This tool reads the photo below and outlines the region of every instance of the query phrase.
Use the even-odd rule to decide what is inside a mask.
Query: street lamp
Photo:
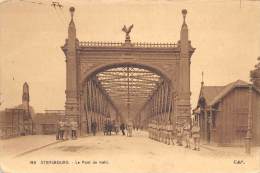
[[[252,135],[252,86],[250,83],[249,87],[249,91],[248,100],[249,98],[248,107],[248,120],[247,131],[245,139],[245,150],[246,154],[250,154],[251,153],[251,149]]]

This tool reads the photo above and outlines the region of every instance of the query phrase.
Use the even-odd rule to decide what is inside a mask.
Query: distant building
[[[40,134],[55,134],[57,129],[56,123],[57,125],[58,120],[64,120],[65,115],[65,111],[63,110],[46,110],[45,113],[35,113],[33,108],[29,104],[30,100],[29,91],[29,87],[27,83],[25,82],[23,86],[22,102],[23,103],[19,105],[12,108],[7,108],[3,111],[0,111],[0,139],[4,139],[23,135]]]
[[[64,120],[65,116],[65,111],[63,110],[45,110],[45,113],[36,113],[34,117],[33,118],[33,128],[34,134],[55,134],[57,131],[57,122],[60,120]]]
[[[33,108],[29,105],[29,87],[27,83],[25,82],[23,86],[22,104],[18,105],[13,108],[6,108],[5,111],[1,111],[0,114],[0,139],[14,137],[22,135],[28,135],[33,133],[32,130],[33,126],[32,117],[34,113],[34,112]]]

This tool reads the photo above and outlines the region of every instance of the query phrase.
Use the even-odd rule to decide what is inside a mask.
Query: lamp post
[[[250,85],[249,88],[249,93],[248,100],[249,98],[248,105],[248,120],[247,131],[245,139],[245,150],[246,154],[250,154],[251,153],[251,149],[252,135],[252,85]]]

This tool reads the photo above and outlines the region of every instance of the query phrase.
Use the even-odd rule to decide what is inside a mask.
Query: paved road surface
[[[71,172],[75,173],[80,172],[91,172],[95,173],[100,172],[117,172],[136,173],[141,172],[152,173],[183,172],[208,172],[212,173],[217,172],[251,172],[260,169],[259,150],[255,151],[254,157],[247,156],[243,153],[243,149],[232,149],[233,152],[221,151],[221,147],[218,150],[203,148],[199,151],[195,151],[178,146],[169,146],[147,138],[147,133],[138,131],[134,133],[134,137],[126,137],[121,135],[115,136],[105,136],[101,135],[93,137],[93,136],[81,138],[77,140],[72,140],[56,143],[51,136],[46,137],[51,145],[47,144],[30,149],[10,154],[16,157],[3,157],[1,167],[11,173],[29,173],[64,172],[68,173]],[[32,135],[31,140],[27,139],[23,144],[17,145],[17,150],[24,145],[29,145],[37,142]],[[243,161],[242,164],[235,164],[233,160]],[[44,141],[44,135],[37,143]],[[255,154],[259,154],[258,158]]]

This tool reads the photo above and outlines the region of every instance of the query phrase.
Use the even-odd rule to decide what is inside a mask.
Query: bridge
[[[132,121],[135,125],[140,126],[145,128],[150,121],[154,120],[161,124],[165,124],[168,120],[174,125],[179,122],[190,120],[191,112],[190,95],[191,97],[190,84],[190,71],[191,57],[196,48],[191,47],[191,42],[188,37],[188,27],[186,20],[187,10],[182,10],[183,22],[180,33],[180,39],[175,43],[147,43],[131,42],[130,33],[133,25],[128,28],[124,26],[123,31],[126,33],[125,42],[106,42],[80,41],[77,37],[74,19],[75,8],[71,6],[70,10],[71,18],[68,29],[68,36],[62,49],[66,57],[66,88],[65,117],[79,122],[81,135],[89,132],[91,122],[97,121],[99,131],[107,118],[120,122],[127,122]]]

